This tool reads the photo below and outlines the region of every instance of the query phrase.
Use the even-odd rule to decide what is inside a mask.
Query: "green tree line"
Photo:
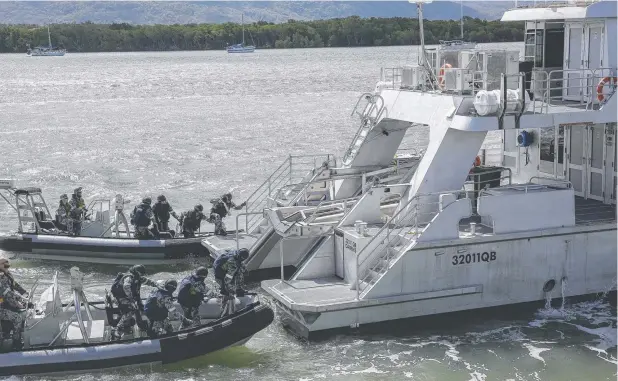
[[[78,24],[51,24],[52,43],[73,52],[165,51],[224,49],[226,45],[239,43],[242,39],[242,28],[240,24],[231,23],[215,24],[155,25],[99,24],[87,22]],[[416,45],[420,43],[419,36],[418,20],[410,18],[362,18],[354,16],[345,18],[311,21],[300,21],[290,20],[284,23],[259,22],[245,25],[245,41],[260,49],[279,48],[347,47],[404,45]],[[465,17],[464,39],[473,42],[502,42],[523,41],[524,23],[505,23]],[[27,46],[47,45],[47,28],[35,25],[0,25],[0,53],[26,52]],[[460,39],[460,25],[458,20],[424,21],[426,44],[437,44],[439,40]]]

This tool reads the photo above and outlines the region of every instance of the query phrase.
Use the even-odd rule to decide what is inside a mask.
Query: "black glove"
[[[28,302],[27,307],[29,309],[34,309],[35,307],[35,306],[32,302]]]

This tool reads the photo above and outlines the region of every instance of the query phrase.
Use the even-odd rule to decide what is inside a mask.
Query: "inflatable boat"
[[[82,274],[75,267],[71,271],[74,302],[65,306],[60,302],[57,277],[43,293],[36,308],[28,311],[24,331],[24,349],[11,351],[12,344],[10,339],[0,342],[0,376],[43,374],[83,371],[143,364],[168,364],[200,356],[232,346],[243,345],[256,333],[270,325],[274,318],[274,313],[270,308],[259,302],[257,295],[245,295],[224,300],[216,299],[207,300],[200,308],[201,325],[186,329],[180,329],[180,321],[172,321],[175,332],[153,338],[136,326],[133,334],[116,341],[111,339],[111,329],[118,321],[117,311],[106,296],[106,301],[89,303],[84,296],[81,284]],[[1,326],[5,332],[5,338],[9,337],[10,323],[3,321]]]
[[[87,208],[90,215],[82,222],[80,236],[71,236],[59,226],[58,222],[50,218],[51,214],[40,188],[29,187],[25,188],[15,188],[13,180],[0,180],[0,196],[16,211],[18,223],[17,232],[0,238],[0,249],[15,252],[25,259],[40,259],[62,261],[129,265],[138,261],[144,264],[156,264],[182,262],[189,258],[208,258],[208,251],[201,243],[201,239],[214,233],[198,233],[196,237],[188,238],[176,235],[173,231],[158,233],[159,239],[143,240],[134,238],[124,214],[125,200],[118,194],[113,200],[99,199],[92,200]]]

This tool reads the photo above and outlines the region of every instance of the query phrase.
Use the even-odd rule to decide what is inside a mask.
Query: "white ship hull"
[[[616,270],[617,234],[615,223],[578,229],[570,228],[556,229],[552,231],[512,234],[499,237],[480,237],[461,242],[433,242],[430,247],[408,251],[387,273],[393,275],[388,282],[380,281],[385,293],[370,298],[357,300],[355,291],[349,285],[308,281],[295,281],[296,293],[285,292],[286,298],[275,298],[283,323],[299,336],[310,338],[328,330],[360,327],[366,325],[407,318],[415,318],[461,311],[472,310],[546,300],[546,294],[542,288],[552,279],[555,283],[550,295],[560,298],[606,293],[615,285]],[[274,295],[291,287],[277,279],[261,283],[267,292]]]

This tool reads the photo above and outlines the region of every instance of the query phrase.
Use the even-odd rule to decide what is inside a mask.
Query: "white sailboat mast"
[[[242,44],[244,47],[245,43],[245,39],[244,26],[244,14],[241,14],[242,33]]]
[[[51,37],[50,32],[49,25],[47,26],[48,32],[48,40],[50,50],[52,48]]]

